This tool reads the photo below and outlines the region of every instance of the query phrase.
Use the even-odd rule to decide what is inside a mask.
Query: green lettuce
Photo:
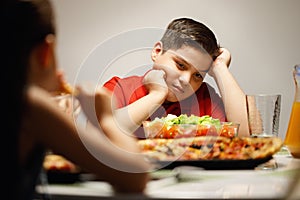
[[[212,118],[211,116],[207,115],[201,116],[191,115],[189,116],[185,114],[180,114],[182,115],[178,116],[172,114],[168,114],[166,117],[156,118],[148,125],[150,125],[158,122],[163,123],[167,126],[171,126],[177,124],[185,124],[204,125],[213,125],[216,127],[221,127],[221,123],[219,119]]]

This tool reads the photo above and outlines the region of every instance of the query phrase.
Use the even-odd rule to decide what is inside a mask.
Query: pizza
[[[209,160],[213,159],[230,160],[262,159],[271,156],[278,151],[279,151],[283,144],[282,139],[275,137],[264,138],[244,137],[234,137],[212,136],[200,136],[198,137],[193,137],[169,139],[163,139],[159,138],[139,140],[138,143],[139,147],[149,160],[159,161],[192,160]]]
[[[74,173],[79,171],[79,167],[75,165],[75,164],[68,160],[64,157],[60,155],[54,154],[50,154],[46,155],[43,163],[43,167],[47,172],[51,171],[60,172]]]
[[[58,87],[60,88],[56,91],[53,91],[52,94],[54,96],[72,95],[76,95],[77,93],[76,89],[72,87],[70,83],[66,82],[64,82]]]
[[[68,83],[66,82],[62,84],[62,92],[66,94],[75,94],[76,92],[76,90]]]

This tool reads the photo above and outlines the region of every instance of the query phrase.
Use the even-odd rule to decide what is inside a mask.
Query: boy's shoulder
[[[112,91],[115,87],[116,86],[118,85],[118,87],[123,88],[129,89],[130,88],[134,86],[135,88],[137,84],[142,86],[143,78],[143,76],[132,75],[134,76],[130,76],[122,78],[118,76],[115,76],[111,78],[111,79],[106,82],[105,82],[103,86]]]
[[[132,76],[125,77],[115,76],[108,80],[106,83],[111,82],[109,83],[116,82],[123,83],[127,82],[143,80],[143,76],[132,75]]]

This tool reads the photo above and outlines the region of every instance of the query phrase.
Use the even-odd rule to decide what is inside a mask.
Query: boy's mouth
[[[172,85],[172,91],[173,89],[175,93],[179,93],[183,94],[185,92],[183,88],[180,86],[176,85]]]

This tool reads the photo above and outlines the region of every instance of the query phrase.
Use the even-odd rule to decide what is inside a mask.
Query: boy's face
[[[162,45],[159,41],[153,49],[152,54],[152,58],[154,62],[153,69],[159,69],[164,71],[166,75],[165,80],[168,86],[169,92],[166,100],[172,102],[180,101],[189,97],[194,94],[195,91],[199,89],[202,83],[204,78],[212,63],[212,58],[208,53],[204,53],[197,49],[189,46],[183,46],[179,49],[175,50],[169,50],[163,53]]]

